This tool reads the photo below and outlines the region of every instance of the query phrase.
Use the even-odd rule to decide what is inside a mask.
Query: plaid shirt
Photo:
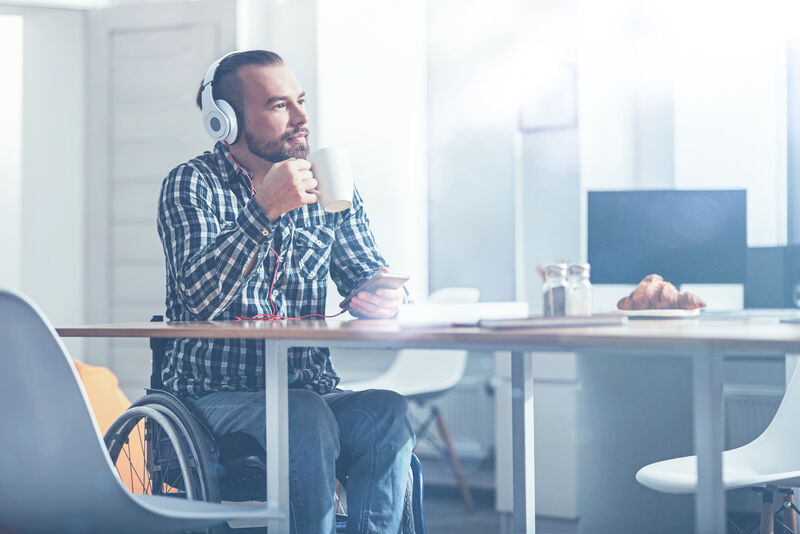
[[[268,305],[270,285],[278,262],[270,247],[281,257],[271,298],[276,314],[292,317],[325,312],[327,277],[329,272],[341,295],[346,295],[386,263],[377,250],[359,192],[355,191],[351,209],[333,214],[325,212],[318,204],[305,205],[271,221],[250,197],[250,184],[245,174],[234,165],[228,148],[217,142],[213,152],[207,152],[172,170],[162,184],[158,212],[158,230],[166,258],[166,314],[168,319],[177,321],[234,320],[236,316],[251,316],[274,312]],[[264,388],[264,343],[259,340],[178,338],[168,345],[162,377],[166,388],[179,394],[200,395],[220,390],[251,391]],[[328,348],[298,347],[289,350],[289,386],[325,393],[334,389],[340,380],[332,367]],[[247,274],[243,273],[253,257],[257,257],[256,266]]]

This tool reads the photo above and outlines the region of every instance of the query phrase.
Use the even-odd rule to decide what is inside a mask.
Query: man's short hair
[[[212,82],[214,100],[222,99],[229,103],[240,118],[242,117],[243,103],[243,95],[241,78],[237,74],[239,68],[246,65],[261,65],[268,66],[283,65],[283,60],[279,55],[273,52],[264,50],[250,50],[232,54],[221,61],[216,70]],[[202,109],[202,97],[203,87],[202,82],[197,94],[196,101],[197,106]]]

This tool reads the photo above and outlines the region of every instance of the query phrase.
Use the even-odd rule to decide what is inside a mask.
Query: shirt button
[[[268,237],[270,234],[269,230],[265,229],[261,232],[263,236]]]
[[[273,290],[272,293],[273,297],[274,297],[278,296],[279,292],[278,290]]]
[[[316,243],[317,245],[322,246],[323,244],[324,243],[320,240],[317,240]]]

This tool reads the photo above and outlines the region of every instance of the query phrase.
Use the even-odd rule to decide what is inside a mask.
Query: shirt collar
[[[226,172],[220,173],[223,180],[236,183],[237,179],[247,181],[247,179],[239,168],[234,162],[231,154],[230,153],[230,147],[221,141],[218,141],[214,147],[214,152],[217,157],[219,166],[220,168],[224,168]]]

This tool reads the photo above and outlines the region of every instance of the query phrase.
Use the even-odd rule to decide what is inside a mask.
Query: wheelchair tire
[[[104,440],[112,461],[116,465],[120,477],[133,493],[154,494],[220,503],[219,483],[215,474],[217,453],[214,441],[180,401],[166,393],[154,392],[139,399],[113,423],[104,436]]]

